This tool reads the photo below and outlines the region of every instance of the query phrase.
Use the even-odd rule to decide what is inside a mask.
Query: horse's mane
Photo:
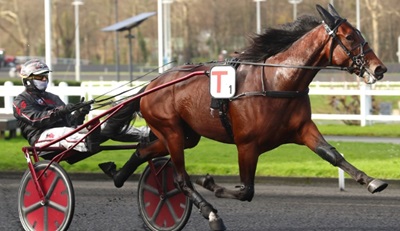
[[[284,24],[276,28],[268,28],[264,34],[260,34],[256,35],[251,38],[251,43],[243,52],[239,54],[238,58],[245,61],[252,61],[254,62],[264,60],[272,56],[285,50],[305,34],[320,24],[321,24],[321,20],[318,20],[316,17],[308,15],[303,15],[295,21],[290,23]]]

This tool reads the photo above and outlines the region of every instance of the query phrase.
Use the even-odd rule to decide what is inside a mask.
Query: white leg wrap
[[[212,222],[218,220],[218,218],[217,214],[213,213],[215,212],[210,212],[209,217],[209,222]]]

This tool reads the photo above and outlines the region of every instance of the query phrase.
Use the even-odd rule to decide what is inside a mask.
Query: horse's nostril
[[[379,66],[377,67],[376,68],[374,73],[376,76],[380,76],[383,77],[383,75],[386,71],[387,73],[387,68],[384,66]]]

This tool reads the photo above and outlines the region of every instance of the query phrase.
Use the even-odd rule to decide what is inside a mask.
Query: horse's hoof
[[[211,175],[207,174],[205,177],[201,177],[196,180],[196,184],[197,184],[211,191],[213,191],[213,187],[215,184],[213,177]]]
[[[369,192],[374,193],[379,192],[384,190],[388,185],[387,183],[383,181],[378,179],[375,179],[373,180],[369,183],[367,188]]]
[[[198,177],[200,178],[196,179],[195,183],[201,186],[203,186],[206,180],[206,177]]]
[[[213,231],[221,231],[226,230],[226,227],[223,222],[221,218],[218,218],[209,222],[210,229]]]

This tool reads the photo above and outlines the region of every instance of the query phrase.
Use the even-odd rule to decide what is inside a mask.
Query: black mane
[[[251,38],[251,43],[243,52],[239,54],[238,58],[244,61],[250,61],[255,62],[267,59],[269,57],[281,52],[285,50],[289,47],[296,41],[305,34],[320,24],[322,21],[313,16],[305,15],[300,17],[296,21],[282,25],[277,28],[270,28],[266,30],[264,34],[255,35],[255,36]]]

